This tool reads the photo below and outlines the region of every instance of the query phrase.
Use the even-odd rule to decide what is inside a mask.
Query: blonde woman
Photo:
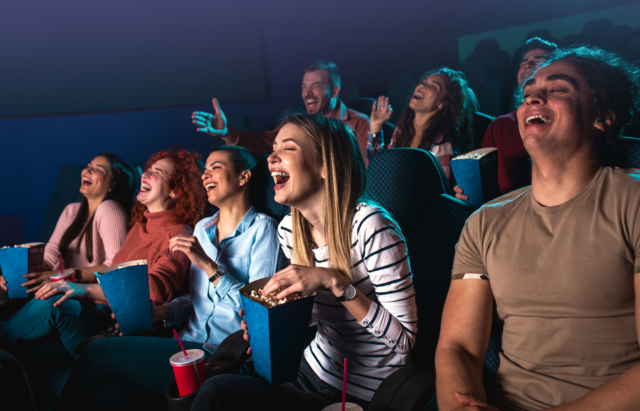
[[[366,189],[366,170],[357,142],[352,132],[339,121],[314,115],[302,114],[287,118],[275,140],[269,166],[275,181],[275,201],[292,206],[292,214],[284,218],[278,229],[282,249],[293,264],[274,275],[263,291],[264,295],[282,288],[276,298],[283,298],[293,292],[317,292],[312,321],[319,327],[316,337],[306,349],[296,381],[275,387],[258,377],[247,375],[221,375],[208,380],[201,389],[192,410],[208,410],[255,409],[271,398],[280,410],[320,410],[327,405],[341,400],[343,358],[349,358],[347,391],[348,400],[366,407],[381,381],[409,361],[417,330],[417,311],[406,245],[398,225],[384,209],[363,200]],[[250,330],[244,337],[249,339]]]

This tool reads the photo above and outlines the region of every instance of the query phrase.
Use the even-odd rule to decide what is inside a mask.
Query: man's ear
[[[605,112],[600,114],[596,120],[594,124],[595,128],[601,131],[607,131],[612,128],[615,122],[616,117],[614,111],[608,110]]]
[[[337,98],[339,94],[340,90],[340,87],[334,86],[331,90],[331,98]]]

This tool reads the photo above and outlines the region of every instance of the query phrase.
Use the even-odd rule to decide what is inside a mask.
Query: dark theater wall
[[[68,163],[85,164],[102,151],[114,152],[127,161],[143,164],[151,153],[177,144],[205,155],[215,139],[196,132],[189,119],[192,110],[210,110],[210,97],[219,96],[226,114],[246,114],[257,132],[273,127],[282,108],[301,104],[299,89],[302,65],[316,58],[332,59],[341,67],[344,82],[360,82],[367,97],[385,93],[393,75],[413,70],[418,61],[433,56],[442,64],[457,65],[456,13],[454,3],[440,4],[403,0],[392,3],[380,0],[347,2],[331,0],[321,3],[290,1],[257,2],[240,0],[231,2],[211,1],[155,1],[87,3],[63,1],[48,6],[42,1],[21,2],[19,6],[0,6],[0,50],[8,50],[9,59],[3,54],[0,66],[0,107],[5,117],[0,119],[0,189],[3,193],[0,216],[14,214],[23,218],[25,242],[39,240],[46,205],[61,166]]]

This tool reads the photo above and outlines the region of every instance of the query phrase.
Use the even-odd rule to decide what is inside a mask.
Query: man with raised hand
[[[504,194],[531,184],[529,155],[525,149],[521,139],[515,110],[507,114],[495,118],[486,130],[481,147],[498,147],[498,181],[500,192]],[[517,82],[520,89],[525,82],[539,65],[544,62],[549,54],[557,49],[557,44],[543,40],[538,37],[534,37],[526,41],[523,51],[523,57],[517,75]],[[455,186],[454,191],[456,198],[465,201],[469,199],[464,193],[464,187]]]
[[[366,165],[368,165],[367,149],[369,126],[369,116],[347,108],[338,97],[341,84],[341,74],[336,64],[330,61],[316,60],[303,68],[302,90],[301,94],[307,114],[323,113],[326,117],[338,119],[350,125],[359,143]],[[191,121],[198,127],[197,131],[206,133],[223,139],[226,145],[237,145],[249,148],[256,156],[272,152],[273,142],[280,128],[262,133],[258,133],[236,130],[227,126],[227,121],[215,97],[213,101],[214,114],[203,112],[193,112]]]
[[[440,338],[436,354],[436,381],[438,405],[441,411],[458,410],[637,410],[640,405],[640,316],[636,315],[640,304],[640,170],[606,166],[622,130],[640,111],[640,71],[616,55],[596,48],[579,47],[553,52],[544,66],[524,84],[522,102],[517,111],[519,130],[532,163],[532,185],[502,196],[482,207],[468,219],[456,248],[450,289],[444,308]],[[494,318],[502,327],[500,363],[496,376],[496,388],[488,400],[483,385],[483,363]]]

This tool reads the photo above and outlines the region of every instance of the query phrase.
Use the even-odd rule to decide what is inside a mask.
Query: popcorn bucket
[[[147,260],[138,260],[115,265],[95,273],[98,281],[114,314],[123,335],[127,336],[152,328],[148,271],[147,270]]]
[[[20,285],[28,280],[22,276],[29,273],[42,271],[45,243],[26,243],[26,244],[18,245],[11,247],[4,247],[0,249],[0,266],[2,274],[7,282],[8,292],[9,299],[28,297],[27,288]]]
[[[449,164],[458,185],[469,198],[466,202],[478,207],[500,195],[500,191],[497,176],[497,159],[498,149],[489,147],[476,150],[452,159]]]
[[[257,373],[272,385],[276,385],[291,381],[296,379],[305,346],[305,342],[315,299],[315,295],[284,303],[275,307],[269,308],[245,296],[255,290],[262,289],[269,282],[270,278],[264,278],[251,283],[240,289],[242,303],[246,322],[249,329],[250,341],[255,369]]]

